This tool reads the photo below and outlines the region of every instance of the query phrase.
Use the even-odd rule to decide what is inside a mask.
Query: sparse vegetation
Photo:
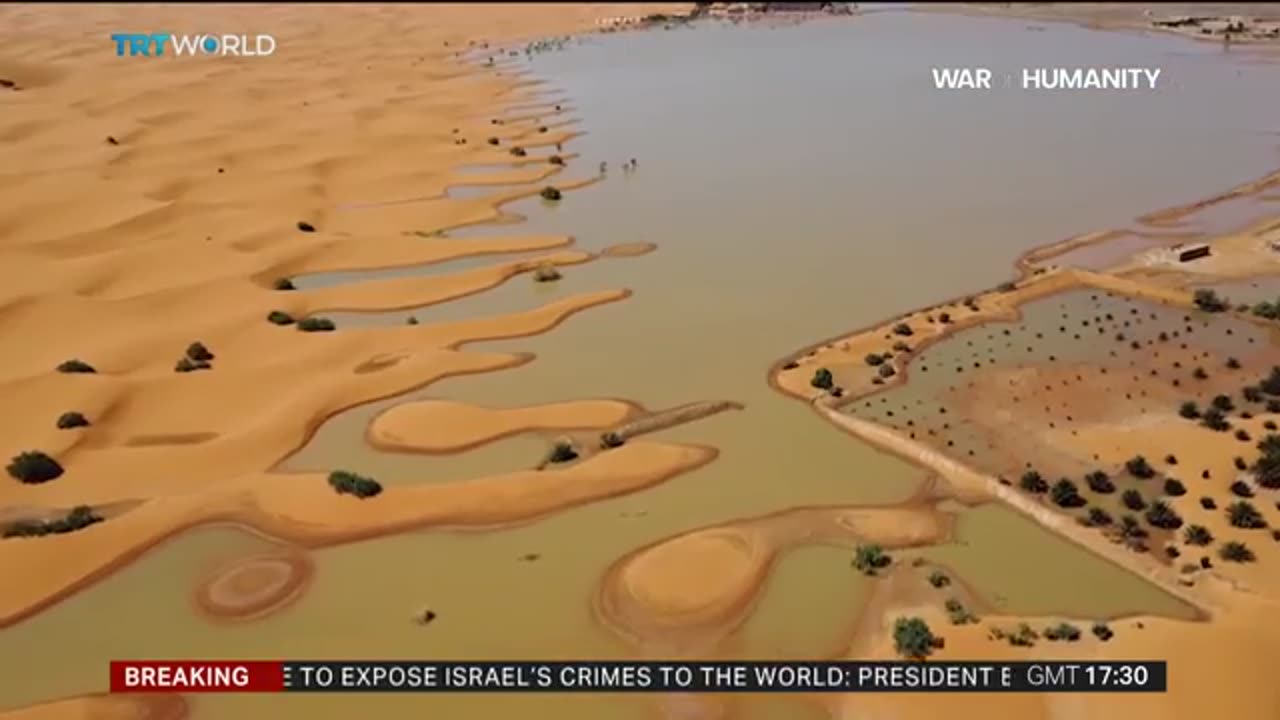
[[[1193,297],[1193,301],[1198,308],[1206,312],[1223,312],[1228,310],[1232,307],[1230,301],[1225,298],[1219,297],[1214,290],[1207,288],[1201,288],[1194,291]]]
[[[1253,490],[1248,483],[1242,480],[1235,480],[1230,486],[1230,491],[1236,496],[1244,498],[1249,498],[1254,496]]]
[[[59,416],[56,422],[57,429],[71,429],[81,427],[86,427],[90,425],[89,420],[81,413],[73,411],[66,412]]]
[[[879,544],[858,545],[855,550],[855,554],[852,565],[861,572],[866,575],[872,576],[876,575],[877,571],[891,565],[892,559]]]
[[[1029,470],[1021,476],[1019,484],[1022,489],[1028,492],[1039,494],[1043,494],[1049,490],[1049,485],[1037,471]]]
[[[1231,426],[1222,411],[1216,408],[1211,408],[1204,411],[1201,421],[1202,425],[1215,431],[1222,432],[1230,430]]]
[[[562,199],[562,192],[558,189],[552,186],[547,186],[542,189],[539,194],[544,200],[553,201],[558,201]]]
[[[1063,478],[1056,482],[1051,490],[1051,500],[1057,505],[1064,508],[1072,508],[1081,507],[1087,504],[1084,498],[1080,495],[1077,487],[1074,482],[1066,478]]]
[[[185,351],[185,357],[195,362],[209,362],[215,359],[214,354],[202,343],[198,341],[190,344]]]
[[[96,514],[91,507],[82,505],[75,507],[64,517],[53,520],[31,521],[18,521],[11,524],[5,529],[2,536],[6,538],[20,538],[39,537],[51,534],[62,534],[83,529],[103,520],[101,516]]]
[[[1234,403],[1228,395],[1216,395],[1211,402],[1212,407],[1217,409],[1225,413],[1230,412],[1235,409]]]
[[[212,368],[211,364],[206,361],[196,361],[184,356],[177,361],[174,368],[175,372],[184,373],[200,370],[207,370]]]
[[[344,470],[330,472],[328,479],[330,485],[338,494],[349,494],[363,499],[375,496],[382,492],[382,487],[376,480]]]
[[[865,357],[866,364],[874,367],[883,364],[885,361],[882,355],[878,353],[868,353]]]
[[[1256,558],[1255,554],[1245,543],[1237,541],[1229,541],[1224,543],[1219,549],[1219,557],[1225,561],[1240,563],[1244,563],[1253,562]]]
[[[1245,529],[1262,529],[1267,527],[1267,522],[1254,505],[1246,500],[1238,500],[1228,506],[1226,512],[1229,523],[1234,527]]]
[[[1145,509],[1147,505],[1141,494],[1136,489],[1128,489],[1122,493],[1121,498],[1123,505],[1127,508],[1134,511],[1140,511]]]
[[[1240,361],[1234,357],[1228,357],[1225,364],[1228,369],[1240,369],[1241,365]]]
[[[1105,509],[1095,506],[1089,508],[1086,520],[1086,524],[1095,527],[1106,527],[1112,524],[1113,520],[1112,516]]]
[[[950,578],[940,570],[935,570],[929,574],[928,582],[935,588],[941,588],[949,586],[951,582]]]
[[[1016,631],[1007,635],[1007,639],[1010,645],[1021,647],[1030,647],[1034,645],[1039,636],[1027,623],[1020,623]]]
[[[923,659],[932,653],[933,649],[941,646],[941,639],[935,636],[925,621],[917,616],[909,618],[899,618],[895,620],[893,633],[896,651],[903,657],[913,659]]]
[[[1186,494],[1187,490],[1184,484],[1176,478],[1167,478],[1164,482],[1163,487],[1164,493],[1172,497],[1178,497]]]
[[[1259,387],[1265,394],[1273,396],[1280,396],[1280,366],[1273,366],[1268,376],[1259,382]],[[1278,412],[1271,410],[1271,406],[1269,402],[1268,407],[1268,412]]]
[[[1079,640],[1081,636],[1081,631],[1075,626],[1064,622],[1052,627],[1046,628],[1042,636],[1049,641],[1059,641],[1074,642]]]
[[[811,379],[810,383],[813,387],[824,390],[829,390],[834,387],[834,379],[832,374],[828,368],[818,368]]]
[[[523,148],[518,146],[513,146],[509,151],[512,156],[519,157],[524,157],[527,155],[527,151]]]
[[[1189,419],[1196,419],[1200,417],[1200,411],[1197,404],[1193,401],[1184,401],[1179,408],[1179,415],[1184,418]]]
[[[892,377],[896,374],[896,371],[892,365],[888,364],[884,364],[879,367],[877,371],[878,376],[886,379]]]
[[[1171,530],[1180,528],[1183,524],[1183,520],[1173,508],[1164,501],[1158,500],[1152,502],[1145,514],[1146,521],[1154,527]]]
[[[534,281],[540,283],[551,282],[559,280],[562,276],[559,270],[553,265],[549,263],[545,263],[538,266],[533,273],[533,277]]]
[[[318,316],[314,316],[304,318],[297,322],[296,326],[299,331],[306,332],[329,332],[335,330],[336,326],[332,320]]]
[[[559,155],[552,155],[548,158],[548,162],[553,165],[560,166],[565,166],[565,160]]]
[[[1212,543],[1214,538],[1211,532],[1204,526],[1197,524],[1187,525],[1183,532],[1183,539],[1186,544],[1196,546],[1206,546]]]
[[[577,452],[571,443],[565,440],[560,440],[555,443],[549,452],[546,461],[549,463],[566,463],[578,458],[579,456]]]
[[[41,451],[25,451],[12,458],[6,469],[10,476],[25,484],[39,484],[53,480],[61,476],[64,471],[61,465],[52,457]]]
[[[1085,477],[1086,482],[1089,488],[1094,492],[1102,494],[1109,494],[1114,492],[1116,487],[1107,474],[1100,470],[1088,473]]]
[[[59,364],[56,368],[57,372],[70,374],[77,373],[81,373],[85,374],[96,373],[96,369],[87,363],[77,359],[70,359]]]
[[[295,319],[291,315],[286,312],[277,310],[273,310],[267,315],[267,320],[273,324],[282,326],[286,326],[294,323]]]
[[[911,336],[915,333],[907,323],[898,323],[893,328],[893,333],[902,336]]]
[[[1209,378],[1207,371],[1202,367],[1197,367],[1193,372],[1193,377],[1198,380],[1205,380]]]
[[[952,625],[963,625],[977,622],[978,618],[965,607],[961,601],[955,598],[949,598],[944,605]]]
[[[1114,635],[1114,633],[1107,624],[1100,622],[1094,624],[1091,629],[1093,635],[1103,642],[1109,641]]]
[[[1156,474],[1154,469],[1143,456],[1138,455],[1126,462],[1125,466],[1128,473],[1136,478],[1145,479],[1150,479]]]

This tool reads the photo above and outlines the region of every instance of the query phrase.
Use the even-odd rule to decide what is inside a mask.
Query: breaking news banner
[[[605,661],[503,662],[481,661],[170,661],[111,661],[111,692],[441,692],[445,693],[494,692],[712,692],[716,693],[823,692],[1165,692],[1168,667],[1164,661],[1102,662],[888,662],[754,661],[732,662],[627,662]]]

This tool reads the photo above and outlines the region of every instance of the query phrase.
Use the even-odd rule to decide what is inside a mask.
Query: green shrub
[[[558,189],[552,186],[547,186],[540,191],[540,195],[544,200],[553,201],[558,201],[562,199],[562,192]]]
[[[963,625],[977,622],[978,618],[973,614],[956,598],[950,598],[945,602],[945,607],[952,625]]]
[[[98,515],[88,506],[81,505],[74,508],[65,516],[54,520],[36,521],[19,521],[12,524],[4,530],[2,537],[7,538],[39,537],[51,534],[62,534],[79,530],[102,521],[102,517]]]
[[[1089,508],[1087,516],[1087,524],[1096,527],[1105,527],[1111,525],[1113,521],[1112,516],[1104,509],[1096,506]]]
[[[277,310],[273,310],[267,315],[267,320],[273,324],[282,326],[286,326],[295,323],[295,318],[286,312]]]
[[[1114,636],[1114,632],[1109,627],[1106,623],[1098,622],[1092,626],[1091,631],[1093,635],[1103,642],[1107,642]]]
[[[84,415],[78,412],[72,411],[61,414],[56,422],[57,429],[71,429],[79,427],[86,427],[91,425]]]
[[[1019,485],[1025,491],[1037,494],[1043,494],[1049,490],[1049,485],[1037,471],[1029,470],[1021,476]]]
[[[1184,484],[1176,478],[1167,478],[1164,482],[1163,488],[1165,494],[1174,497],[1182,496],[1186,494],[1187,490]]]
[[[1085,476],[1086,483],[1090,489],[1094,492],[1102,494],[1109,494],[1114,492],[1116,487],[1105,472],[1100,470],[1091,472]]]
[[[1165,529],[1176,529],[1182,526],[1183,520],[1172,507],[1163,501],[1157,500],[1152,502],[1145,514],[1147,522],[1154,527]]]
[[[1207,312],[1222,312],[1230,309],[1231,306],[1230,301],[1224,298],[1220,298],[1214,290],[1206,288],[1202,288],[1194,291],[1193,300],[1196,306],[1200,309]]]
[[[1057,505],[1064,508],[1072,508],[1085,506],[1086,500],[1080,495],[1077,487],[1070,479],[1062,478],[1051,488],[1050,495],[1052,502]]]
[[[194,361],[189,358],[184,356],[175,365],[175,372],[185,373],[194,371],[211,369],[211,364],[206,361]]]
[[[329,332],[335,330],[336,326],[333,321],[327,318],[316,316],[304,318],[298,322],[296,326],[299,331],[306,332]]]
[[[25,451],[12,458],[6,469],[10,476],[25,484],[39,484],[53,480],[61,476],[64,471],[61,465],[52,457],[41,451]]]
[[[1081,635],[1081,631],[1076,627],[1068,623],[1061,623],[1045,630],[1043,635],[1047,640],[1054,641],[1059,641],[1074,642],[1080,639]]]
[[[1234,527],[1246,529],[1261,529],[1267,527],[1267,522],[1258,510],[1249,501],[1241,500],[1232,503],[1227,509],[1226,513],[1230,524]]]
[[[1139,455],[1127,461],[1125,465],[1127,472],[1137,478],[1144,479],[1149,479],[1155,475],[1155,471],[1143,456]]]
[[[578,454],[570,442],[561,440],[555,443],[548,455],[547,462],[552,463],[563,463],[571,461],[578,458]]]
[[[57,372],[64,373],[96,373],[96,369],[90,365],[78,359],[70,359],[59,364],[56,368]]]
[[[1183,539],[1186,544],[1196,546],[1206,546],[1212,543],[1214,539],[1213,535],[1206,527],[1197,524],[1187,525],[1183,532]]]
[[[903,657],[913,659],[923,659],[932,653],[933,649],[941,645],[940,639],[933,634],[925,621],[919,617],[903,618],[895,619],[893,634],[896,651]]]
[[[1134,511],[1140,511],[1145,509],[1147,505],[1141,494],[1136,489],[1128,489],[1122,493],[1121,498],[1123,505],[1127,508]]]
[[[327,483],[339,494],[349,494],[361,499],[373,497],[382,492],[382,486],[374,479],[344,470],[330,472]]]
[[[1212,407],[1217,409],[1225,413],[1230,412],[1235,409],[1234,403],[1228,395],[1216,395],[1211,402]]]
[[[826,368],[820,368],[815,371],[810,383],[813,387],[824,390],[829,390],[834,387],[834,379],[832,373]]]
[[[1193,401],[1186,401],[1181,404],[1179,411],[1180,416],[1187,419],[1196,419],[1200,417],[1200,411],[1197,404]]]
[[[1201,424],[1210,429],[1220,432],[1224,432],[1230,429],[1231,425],[1227,420],[1223,412],[1216,408],[1209,408],[1203,414]]]
[[[935,588],[942,588],[950,585],[951,581],[949,577],[946,574],[939,570],[935,570],[928,576],[929,583]]]
[[[893,561],[880,545],[871,544],[857,546],[852,564],[855,568],[867,575],[875,575],[877,571],[886,567]]]
[[[1236,541],[1228,541],[1219,548],[1219,557],[1226,561],[1241,563],[1253,562],[1256,558],[1254,552],[1244,543]]]

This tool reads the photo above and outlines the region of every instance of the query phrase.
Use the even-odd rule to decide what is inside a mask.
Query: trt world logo
[[[223,57],[229,56],[244,57],[263,57],[272,55],[277,47],[274,36],[261,34],[254,36],[244,35],[178,34],[168,33],[113,33],[110,37],[115,44],[117,56],[175,57],[192,56]],[[172,52],[166,53],[166,44]]]

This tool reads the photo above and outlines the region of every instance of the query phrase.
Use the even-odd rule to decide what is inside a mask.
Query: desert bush
[[[552,155],[548,158],[548,162],[553,165],[561,166],[565,166],[565,160],[559,155]]]
[[[71,411],[63,413],[59,416],[56,422],[57,429],[71,429],[79,427],[88,427],[90,424],[86,417],[80,412]]]
[[[1057,505],[1064,508],[1072,508],[1085,506],[1086,500],[1080,495],[1077,487],[1074,482],[1066,478],[1063,478],[1056,482],[1050,492],[1051,500]]]
[[[13,523],[3,531],[3,538],[39,537],[51,534],[62,534],[79,530],[102,521],[102,517],[98,515],[88,506],[75,506],[66,516],[52,520],[30,521],[20,521]]]
[[[1049,490],[1049,485],[1037,471],[1029,470],[1021,476],[1019,485],[1023,490],[1037,494],[1043,494]]]
[[[1080,639],[1081,635],[1081,631],[1075,626],[1068,623],[1062,623],[1045,629],[1043,633],[1043,637],[1050,641],[1059,641],[1074,642]]]
[[[330,485],[338,494],[349,494],[362,499],[376,496],[382,492],[382,486],[374,479],[344,470],[330,472],[328,479]]]
[[[540,283],[551,282],[559,280],[562,276],[560,272],[554,265],[548,263],[537,266],[533,274],[534,281]]]
[[[496,137],[489,137],[487,140],[488,144],[493,146],[497,146],[500,144],[500,140]]]
[[[885,363],[878,368],[877,373],[881,378],[889,378],[894,376],[896,372],[893,366]]]
[[[1236,496],[1244,498],[1249,498],[1254,496],[1253,490],[1248,483],[1242,480],[1235,480],[1230,486],[1230,491]]]
[[[292,324],[296,321],[291,315],[286,312],[277,310],[273,310],[267,315],[267,320],[273,324],[283,326]]]
[[[558,189],[552,186],[547,186],[542,189],[539,194],[544,200],[553,201],[558,201],[562,199],[562,192]]]
[[[59,364],[56,368],[57,372],[70,374],[77,373],[82,373],[87,374],[92,373],[96,373],[96,369],[87,363],[77,359],[70,359]]]
[[[884,357],[878,353],[870,353],[865,356],[864,360],[867,365],[875,367],[884,363]]]
[[[1275,396],[1280,396],[1280,366],[1273,366],[1268,376],[1262,379],[1259,383],[1259,388],[1268,395]],[[1269,405],[1267,410],[1271,411]]]
[[[61,465],[52,457],[41,451],[24,451],[13,457],[5,469],[10,476],[25,484],[39,484],[53,480],[61,476],[64,471]]]
[[[1267,522],[1258,510],[1249,501],[1241,500],[1232,503],[1227,509],[1226,513],[1229,523],[1234,527],[1245,529],[1262,529],[1267,527]]]
[[[194,362],[209,362],[215,359],[214,353],[213,355],[202,342],[197,341],[190,344],[185,351],[185,356]]]
[[[1245,543],[1237,541],[1227,541],[1219,549],[1219,557],[1225,561],[1241,563],[1253,562],[1256,558],[1254,553]]]
[[[1105,509],[1095,506],[1089,508],[1087,515],[1086,524],[1096,527],[1105,527],[1111,525],[1113,521],[1112,516]]]
[[[1212,510],[1217,508],[1216,501],[1212,497],[1204,496],[1200,498],[1200,503],[1201,507],[1207,510]]]
[[[911,327],[905,323],[898,323],[893,328],[894,333],[901,336],[912,336],[914,333]]]
[[[1272,453],[1266,453],[1255,462],[1251,469],[1252,475],[1259,486],[1268,489],[1280,489],[1280,454]]]
[[[892,346],[892,350],[896,352],[903,353],[909,353],[912,349],[910,345],[903,341],[896,341]]]
[[[965,607],[961,601],[955,598],[949,598],[944,605],[952,625],[963,625],[977,622],[978,618]]]
[[[1099,622],[1094,624],[1091,629],[1093,635],[1103,642],[1109,641],[1114,635],[1114,633],[1107,624]]]
[[[813,387],[824,390],[830,390],[834,385],[834,379],[832,373],[826,368],[818,368],[811,379],[810,383]]]
[[[273,282],[273,289],[279,291],[292,291],[297,289],[289,278],[280,278]]]
[[[335,330],[336,326],[333,321],[327,318],[316,316],[304,318],[298,322],[296,326],[299,331],[306,332],[327,332]]]
[[[175,372],[184,373],[200,370],[204,370],[211,369],[211,364],[206,361],[194,361],[189,358],[184,356],[177,361],[174,368]]]
[[[1184,418],[1189,419],[1196,419],[1200,417],[1200,411],[1197,404],[1193,401],[1184,401],[1179,408],[1179,415]]]
[[[523,147],[515,146],[509,149],[510,154],[516,157],[524,157],[527,155],[527,151]]]
[[[928,582],[935,588],[942,588],[950,585],[951,581],[949,577],[946,574],[939,570],[935,570],[929,574]]]
[[[874,544],[856,546],[855,555],[851,565],[866,575],[875,575],[877,571],[891,564],[892,560],[880,545]]]
[[[1183,532],[1183,539],[1186,544],[1196,546],[1206,546],[1212,543],[1214,539],[1213,535],[1207,528],[1202,525],[1197,524],[1187,525]]]
[[[1127,460],[1125,465],[1127,472],[1136,478],[1147,479],[1154,477],[1155,471],[1142,454]]]
[[[602,449],[609,449],[622,446],[625,442],[624,438],[618,433],[614,431],[604,432],[600,437],[600,444]]]
[[[563,463],[571,461],[578,458],[578,454],[572,444],[562,439],[554,444],[547,457],[547,462],[552,463]]]
[[[1231,427],[1223,412],[1216,408],[1211,408],[1204,411],[1201,421],[1202,425],[1215,431],[1224,432],[1230,429]]]
[[[1136,489],[1128,489],[1122,493],[1121,498],[1123,505],[1127,508],[1134,511],[1140,511],[1146,509],[1146,503],[1141,494]]]
[[[904,618],[900,617],[895,620],[893,634],[896,651],[903,657],[911,659],[922,659],[931,654],[934,648],[941,645],[940,639],[934,635],[925,621],[918,617]]]
[[[1198,380],[1205,380],[1209,378],[1207,371],[1205,371],[1203,367],[1197,367],[1193,372],[1193,377]]]
[[[943,324],[947,324],[951,323],[952,319],[949,313],[945,312],[941,312],[938,316],[939,322]]]
[[[1147,522],[1154,527],[1165,529],[1177,529],[1183,525],[1183,520],[1173,508],[1164,501],[1158,500],[1152,502],[1145,515]]]
[[[1229,369],[1240,369],[1241,365],[1240,361],[1234,357],[1228,357],[1224,365]]]
[[[1241,391],[1242,397],[1248,402],[1255,403],[1264,402],[1264,396],[1260,388],[1256,386],[1245,386]]]
[[[1236,409],[1232,400],[1228,395],[1216,395],[1211,402],[1212,407],[1217,409],[1225,413]]]
[[[1011,281],[1007,281],[1000,284],[997,288],[998,291],[1003,292],[1011,292],[1017,288],[1016,283]]]
[[[1107,474],[1100,470],[1088,473],[1085,477],[1086,482],[1089,488],[1096,493],[1107,494],[1113,493],[1116,487]]]
[[[296,225],[297,229],[303,232],[310,233],[315,232],[316,228],[311,224],[305,221],[298,221]]]
[[[1174,497],[1184,496],[1187,492],[1185,485],[1179,480],[1175,478],[1166,478],[1163,485],[1164,494]]]
[[[1230,309],[1231,305],[1229,300],[1219,297],[1214,290],[1206,288],[1201,288],[1194,291],[1193,300],[1196,306],[1200,309],[1206,312],[1222,312]]]

